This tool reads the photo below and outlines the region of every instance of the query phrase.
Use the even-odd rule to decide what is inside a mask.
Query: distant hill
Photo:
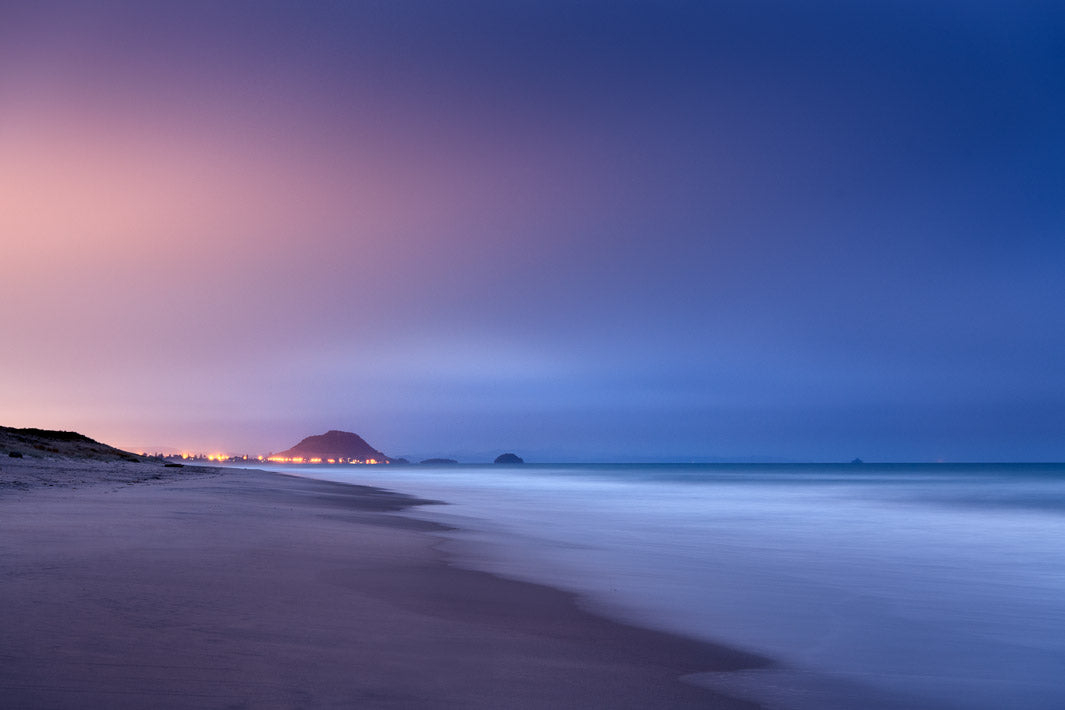
[[[270,456],[270,460],[302,458],[307,461],[314,459],[345,461],[349,460],[362,461],[374,460],[378,462],[390,462],[389,457],[372,447],[361,437],[355,433],[332,430],[324,434],[307,437],[291,448]]]
[[[0,426],[0,457],[22,456],[32,458],[45,458],[60,457],[106,461],[115,461],[120,460],[136,462],[143,460],[136,455],[96,441],[77,432],[47,430],[34,428],[14,428]]]

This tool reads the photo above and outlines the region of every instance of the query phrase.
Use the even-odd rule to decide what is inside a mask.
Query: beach
[[[384,490],[239,469],[165,468],[158,463],[15,459],[0,461],[0,626],[0,706],[33,708],[757,708],[685,681],[688,674],[762,667],[766,660],[724,647],[617,623],[582,610],[573,594],[453,566],[439,548],[439,525],[394,514],[424,501]]]

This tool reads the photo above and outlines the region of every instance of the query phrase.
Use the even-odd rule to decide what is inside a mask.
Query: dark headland
[[[307,437],[291,448],[273,455],[269,458],[300,459],[307,461],[314,459],[329,460],[390,462],[389,457],[369,444],[358,434],[337,430],[331,430],[324,434]]]

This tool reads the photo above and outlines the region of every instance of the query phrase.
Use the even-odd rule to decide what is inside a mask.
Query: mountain
[[[366,461],[389,462],[390,458],[372,447],[361,437],[355,433],[332,430],[324,434],[306,437],[292,448],[269,456],[270,460],[302,458],[307,461],[314,459],[344,461]]]
[[[107,461],[122,460],[136,462],[142,460],[134,454],[103,444],[76,432],[47,430],[32,428],[15,428],[0,426],[0,452],[9,457],[51,458],[60,457]]]

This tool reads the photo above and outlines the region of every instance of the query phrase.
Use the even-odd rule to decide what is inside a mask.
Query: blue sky
[[[0,414],[5,424],[76,429],[115,444],[261,452],[331,428],[354,430],[389,454],[473,456],[509,448],[542,460],[623,460],[765,456],[804,460],[1060,460],[1065,458],[1065,50],[1065,8],[1052,2],[874,2],[556,3],[77,3],[0,5],[0,149],[0,223],[8,274],[0,288],[15,336],[0,346]]]

